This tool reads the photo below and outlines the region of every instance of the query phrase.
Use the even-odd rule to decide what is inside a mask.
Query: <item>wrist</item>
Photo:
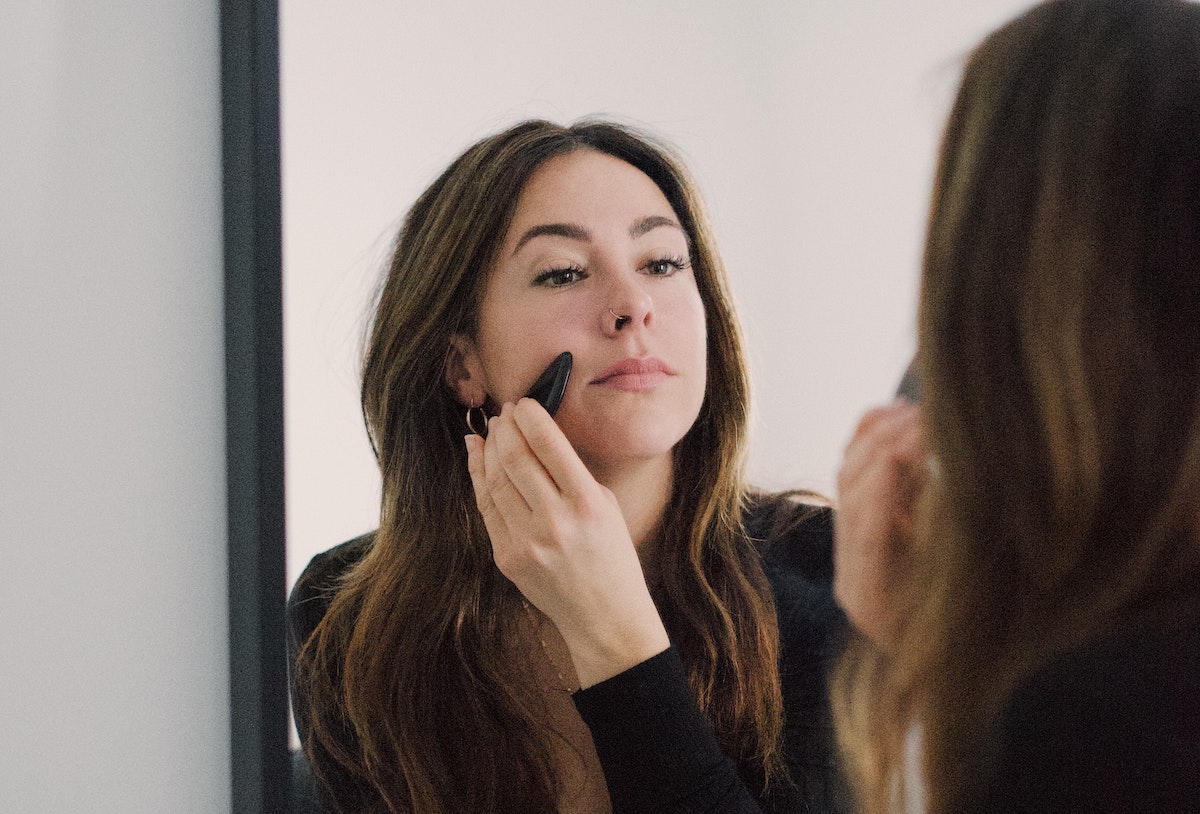
[[[666,650],[671,643],[656,609],[650,601],[649,607],[619,620],[611,619],[578,631],[561,631],[568,648],[581,688],[586,688],[612,677]]]

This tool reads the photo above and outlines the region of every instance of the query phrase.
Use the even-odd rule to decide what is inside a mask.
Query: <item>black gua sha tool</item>
[[[913,404],[921,404],[922,389],[921,381],[917,367],[917,361],[914,359],[905,372],[897,390],[896,395],[904,398]]]
[[[526,395],[542,404],[551,417],[555,415],[561,403],[572,368],[573,358],[569,351],[564,351],[553,361],[539,377]]]

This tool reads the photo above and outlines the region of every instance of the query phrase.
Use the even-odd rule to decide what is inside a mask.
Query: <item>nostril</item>
[[[615,330],[620,331],[624,326],[632,321],[632,317],[628,315],[620,315],[618,314],[610,308],[609,312],[615,319]]]

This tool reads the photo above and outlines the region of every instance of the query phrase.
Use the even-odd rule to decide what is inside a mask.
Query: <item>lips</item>
[[[607,368],[589,383],[628,392],[636,392],[654,389],[669,377],[675,375],[674,371],[662,361],[654,357],[624,359]]]

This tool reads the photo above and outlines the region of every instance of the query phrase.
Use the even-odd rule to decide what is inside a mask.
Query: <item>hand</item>
[[[855,626],[885,650],[895,635],[901,611],[891,593],[896,579],[909,560],[913,537],[915,507],[929,470],[919,407],[899,398],[892,405],[873,409],[864,415],[846,449],[838,478],[838,510],[835,516],[835,596]]]
[[[489,422],[487,442],[475,435],[467,436],[468,465],[478,505],[488,531],[497,568],[554,623],[568,646],[582,688],[600,682],[668,648],[669,641],[649,591],[621,509],[611,491],[595,481],[551,417],[533,399],[523,399],[515,405],[508,404]]]

